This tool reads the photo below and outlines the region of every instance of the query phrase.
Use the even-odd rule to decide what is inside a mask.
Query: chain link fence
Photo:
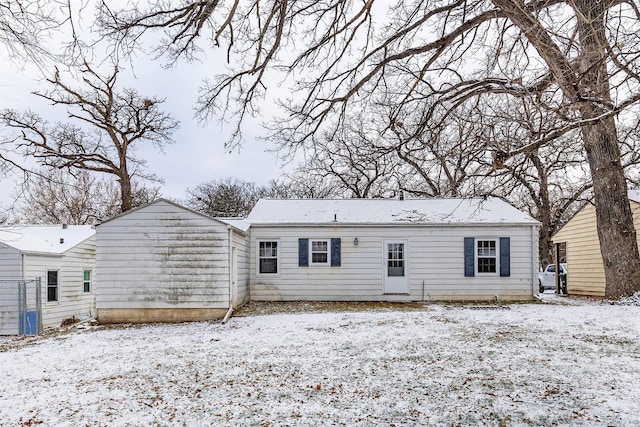
[[[30,280],[0,280],[0,335],[38,335],[42,333],[42,297],[41,278],[37,278]]]

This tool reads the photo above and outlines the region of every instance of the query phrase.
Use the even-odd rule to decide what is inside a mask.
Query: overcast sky
[[[137,157],[148,160],[148,171],[164,179],[162,196],[180,199],[186,198],[186,189],[214,179],[234,178],[262,185],[280,176],[281,171],[275,155],[266,151],[270,147],[264,142],[255,139],[260,134],[259,120],[247,128],[244,147],[231,153],[225,152],[224,144],[232,127],[221,128],[215,120],[208,124],[199,124],[193,117],[193,106],[203,77],[213,75],[213,70],[221,66],[213,58],[201,64],[180,63],[175,69],[165,70],[160,61],[154,62],[147,58],[140,58],[134,65],[135,77],[130,69],[122,72],[121,87],[133,87],[142,95],[165,97],[166,101],[161,108],[171,113],[180,123],[180,127],[174,134],[175,144],[166,146],[164,155],[150,145],[137,152]],[[30,108],[51,121],[56,117],[64,117],[64,109],[60,107],[52,108],[30,92],[34,90],[47,88],[46,83],[36,81],[42,77],[35,69],[28,67],[23,70],[9,60],[3,50],[0,54],[0,109],[11,108],[22,110]],[[9,195],[14,192],[15,184],[13,180],[0,178],[0,202],[5,203]]]

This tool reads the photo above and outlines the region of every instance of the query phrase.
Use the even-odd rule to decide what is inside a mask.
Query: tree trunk
[[[551,237],[554,231],[551,222],[551,206],[549,192],[549,186],[547,172],[543,163],[537,153],[531,153],[529,157],[535,168],[538,176],[540,180],[540,184],[538,198],[536,219],[542,223],[539,232],[539,261],[544,269],[547,265],[553,262],[552,247],[552,242]],[[536,197],[533,193],[532,198]]]
[[[123,173],[118,180],[119,181],[121,196],[121,212],[125,212],[132,209],[133,203],[131,180],[127,173]]]
[[[583,120],[599,119],[582,125],[581,130],[592,176],[598,232],[604,265],[606,285],[605,297],[613,300],[640,290],[640,260],[631,210],[621,160],[615,120],[609,113],[612,106],[607,68],[608,57],[607,50],[608,45],[605,27],[605,13],[611,2],[603,0],[576,0],[568,2],[575,11],[580,52],[576,62],[570,61],[538,19],[525,7],[522,0],[492,0],[496,5],[521,29],[546,63],[566,98],[571,101]]]
[[[635,229],[627,191],[626,182],[620,161],[620,152],[613,118],[608,118],[592,126],[584,127],[582,131],[592,175],[598,234],[604,266],[606,284],[605,299],[617,299],[640,290],[640,260]]]
[[[581,128],[583,138],[592,175],[598,233],[604,265],[606,283],[605,298],[616,299],[640,290],[640,259],[632,213],[628,197],[626,180],[621,162],[621,156],[615,120],[612,116],[607,116]],[[609,80],[607,69],[606,36],[604,24],[606,2],[599,0],[579,0],[574,4],[578,17],[578,32],[581,48],[578,74],[579,110],[583,120],[600,117],[607,112],[611,103]]]

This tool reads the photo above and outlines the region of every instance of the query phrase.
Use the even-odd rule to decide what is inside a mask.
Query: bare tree
[[[334,190],[334,196],[350,198],[370,198],[393,197],[397,195],[401,187],[396,176],[399,171],[398,160],[393,148],[380,135],[379,131],[371,120],[366,120],[362,115],[354,115],[352,120],[344,124],[340,129],[333,133],[324,135],[317,138],[314,145],[304,149],[304,157],[297,171],[296,175],[301,178],[306,175],[307,182],[330,183]]]
[[[357,115],[343,123],[342,127],[334,133],[316,138],[313,145],[305,150],[305,156],[298,170],[309,175],[317,176],[319,180],[330,181],[339,192],[334,194],[341,197],[366,198],[390,198],[399,196],[399,192],[424,197],[454,197],[477,194],[467,190],[476,189],[467,185],[470,179],[491,169],[491,165],[482,160],[486,151],[486,145],[476,136],[477,123],[464,119],[455,119],[446,124],[429,130],[418,137],[407,134],[403,121],[398,120],[389,128],[380,127],[388,110],[381,108],[376,111],[369,111],[366,118],[362,115]]]
[[[15,1],[4,1],[0,3],[0,43],[4,48],[11,60],[17,63],[22,63],[26,61],[40,65],[54,56],[44,43],[66,23],[70,21],[70,9],[67,1],[47,0],[17,0]]]
[[[530,98],[493,97],[476,100],[472,109],[465,109],[463,116],[457,111],[451,114],[462,124],[455,127],[465,130],[458,133],[460,141],[471,140],[475,147],[476,175],[467,174],[466,188],[472,186],[471,193],[502,197],[521,209],[528,212],[542,223],[539,232],[539,260],[544,265],[552,261],[551,246],[551,237],[577,209],[583,201],[591,197],[592,186],[580,133],[578,128],[549,141],[545,146],[537,147],[533,142],[546,138],[546,134],[567,124],[564,119],[553,109],[549,109],[544,102],[532,103]],[[516,155],[499,157],[513,145],[534,147]],[[487,159],[485,147],[493,147],[494,155]]]
[[[82,171],[75,178],[62,169],[46,169],[32,175],[32,179],[26,182],[22,191],[22,207],[17,214],[18,220],[25,223],[42,224],[74,224],[79,225],[96,223],[102,216],[100,212],[104,207],[101,199],[108,193],[105,183],[99,182],[86,171]]]
[[[188,198],[186,204],[193,209],[211,216],[218,217],[242,217],[247,216],[259,198],[259,194],[255,184],[235,179],[228,178],[224,180],[216,180],[197,185],[195,188],[187,190]]]
[[[159,109],[164,99],[142,96],[132,89],[117,90],[118,66],[108,77],[101,77],[86,61],[80,71],[79,80],[83,87],[76,88],[64,81],[57,69],[53,77],[47,80],[52,85],[53,89],[35,94],[57,105],[66,107],[70,121],[50,124],[39,115],[33,112],[2,111],[1,118],[5,126],[15,131],[14,137],[2,142],[5,147],[13,147],[23,156],[36,159],[41,165],[53,168],[62,168],[72,171],[84,170],[112,175],[117,181],[120,189],[120,210],[123,212],[132,208],[134,204],[132,179],[136,178],[145,180],[158,181],[157,177],[145,173],[145,161],[134,156],[135,148],[142,143],[152,144],[159,150],[172,141],[170,137],[179,124]]]
[[[188,197],[185,204],[195,210],[216,217],[246,217],[260,198],[280,199],[313,198],[328,198],[337,195],[335,187],[325,179],[318,179],[306,171],[301,170],[281,180],[272,180],[263,186],[258,186],[254,183],[229,178],[202,183],[193,188],[187,190]]]
[[[21,189],[20,197],[21,205],[15,215],[16,221],[34,224],[94,224],[116,215],[120,212],[120,193],[117,183],[98,178],[87,171],[82,170],[73,176],[62,169],[45,169],[40,171],[34,171]],[[149,188],[134,182],[133,189],[133,208],[150,202],[159,196],[159,188]]]
[[[225,3],[212,0],[201,2],[187,2],[174,9],[158,1],[148,9],[114,12],[103,8],[102,22],[107,30],[129,43],[137,41],[148,30],[162,28],[167,34],[166,43],[158,47],[172,60],[198,54],[197,38],[208,35],[216,45],[226,44],[230,73],[214,77],[204,88],[199,103],[201,116],[206,117],[219,109],[235,116],[240,124],[247,113],[254,113],[272,80],[270,72],[282,69],[296,82],[291,97],[280,104],[285,113],[274,136],[292,145],[313,144],[323,128],[338,129],[348,117],[347,111],[364,111],[379,101],[396,107],[388,126],[412,112],[422,118],[410,132],[419,137],[424,130],[448,119],[448,114],[473,98],[503,96],[541,100],[565,118],[565,125],[524,146],[514,142],[503,148],[487,147],[494,152],[497,167],[510,157],[542,147],[572,129],[579,129],[590,168],[600,241],[605,269],[607,298],[616,298],[640,290],[640,259],[622,164],[616,117],[640,101],[640,77],[636,39],[640,26],[640,9],[636,3],[616,0],[480,0],[468,1],[426,0],[400,1],[383,12],[373,0],[360,3],[346,1],[274,1],[267,4],[255,1]],[[241,136],[239,124],[233,138]]]
[[[485,195],[491,193],[491,186],[486,184],[486,176],[492,171],[483,134],[486,124],[479,113],[479,106],[475,104],[450,114],[448,120],[423,130],[418,135],[410,130],[416,127],[416,120],[420,119],[419,115],[407,115],[402,120],[395,118],[384,134],[404,168],[402,183],[403,190],[414,195],[425,197],[465,197]]]
[[[302,165],[291,173],[286,175],[280,180],[272,180],[265,186],[259,188],[259,194],[261,198],[284,199],[323,199],[344,197],[342,190],[338,187],[336,182],[315,174],[310,174],[304,165]]]

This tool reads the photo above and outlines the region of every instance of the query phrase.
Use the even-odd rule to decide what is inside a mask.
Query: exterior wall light
[[[357,237],[356,237],[353,242],[356,247],[359,243],[359,241]]]

